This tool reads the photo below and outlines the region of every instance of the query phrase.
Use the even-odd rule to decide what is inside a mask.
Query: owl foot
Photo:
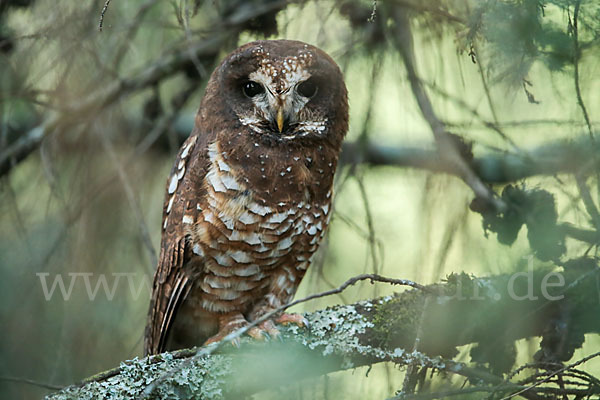
[[[292,313],[291,314],[283,313],[275,320],[276,323],[284,325],[290,324],[294,324],[301,328],[308,328],[309,324],[308,320],[300,314]]]
[[[294,324],[302,328],[308,327],[308,321],[301,314],[282,314],[274,320],[267,320],[248,331],[248,335],[258,340],[273,339],[277,339],[281,337],[281,333],[275,324],[287,325],[288,324]]]
[[[280,336],[280,332],[275,325],[272,320],[266,320],[255,327],[248,331],[248,335],[258,340],[264,340],[275,339]],[[257,329],[253,332],[250,332],[254,329]]]
[[[249,323],[242,314],[236,314],[226,314],[219,317],[219,329],[218,333],[208,339],[204,342],[204,346],[221,341],[228,335],[239,329],[240,329],[250,324]],[[254,337],[260,335],[259,329],[257,327],[253,327],[246,332],[249,336]],[[238,337],[231,340],[231,344],[235,347],[240,347],[240,338]]]
[[[308,320],[299,314],[289,314],[283,313],[273,321],[269,319],[249,329],[246,334],[256,340],[267,340],[281,338],[281,333],[275,324],[280,324],[285,325],[290,324],[294,324],[302,328],[308,327]],[[204,346],[223,340],[227,335],[250,324],[241,314],[227,314],[219,317],[219,332],[204,342]],[[231,340],[231,344],[235,347],[239,347],[241,342],[239,337]]]

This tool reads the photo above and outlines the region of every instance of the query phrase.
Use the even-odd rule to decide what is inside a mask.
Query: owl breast
[[[300,280],[309,266],[310,260],[324,235],[330,216],[330,193],[319,203],[311,202],[308,191],[296,200],[273,203],[248,187],[239,170],[227,160],[216,143],[212,143],[208,150],[210,165],[204,182],[206,194],[197,205],[199,212],[196,221],[188,220],[186,232],[189,238],[193,254],[192,264],[199,265],[198,278],[188,300],[209,312],[226,312],[237,310],[247,313],[258,299],[266,299],[274,308],[292,298]]]

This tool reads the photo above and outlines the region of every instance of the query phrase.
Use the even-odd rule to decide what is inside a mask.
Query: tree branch
[[[474,158],[471,163],[473,169],[483,183],[494,184],[508,183],[535,176],[550,176],[558,174],[572,174],[590,168],[597,168],[600,161],[595,161],[595,156],[600,150],[600,146],[584,138],[578,141],[555,141],[527,151],[516,152],[490,152]],[[460,173],[455,164],[445,157],[441,157],[438,150],[432,145],[394,147],[380,145],[370,141],[365,147],[360,144],[346,142],[344,146],[341,158],[342,163],[365,163],[377,166],[389,166],[408,167],[451,174],[460,177]]]
[[[338,306],[306,314],[310,328],[304,329],[293,326],[282,327],[282,341],[258,342],[244,338],[239,350],[225,344],[217,353],[198,358],[196,349],[178,351],[125,362],[118,368],[101,374],[49,396],[47,400],[59,400],[81,398],[106,398],[110,392],[112,399],[139,398],[147,385],[162,377],[152,394],[152,398],[237,399],[255,393],[331,372],[387,361],[397,364],[431,368],[468,377],[484,390],[508,394],[526,390],[528,398],[536,398],[535,393],[547,393],[554,389],[547,385],[529,386],[505,380],[499,376],[450,360],[456,353],[456,346],[472,343],[494,348],[506,342],[528,337],[541,336],[553,331],[554,324],[558,324],[570,334],[577,335],[600,330],[600,319],[592,317],[600,313],[595,283],[600,271],[596,268],[584,270],[573,268],[560,272],[564,279],[564,286],[548,288],[548,270],[531,271],[529,275],[519,277],[504,275],[478,279],[463,274],[450,276],[447,282],[378,299]],[[582,312],[571,314],[568,321],[560,318],[566,307]],[[417,350],[403,350],[412,349],[419,326],[421,330]],[[595,393],[599,388],[587,388]]]

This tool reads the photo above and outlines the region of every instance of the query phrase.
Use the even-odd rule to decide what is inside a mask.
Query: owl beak
[[[283,106],[279,106],[277,109],[276,117],[276,121],[277,127],[280,134],[283,130],[284,124],[284,119]]]

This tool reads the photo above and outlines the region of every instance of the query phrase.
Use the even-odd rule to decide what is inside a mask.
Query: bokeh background
[[[112,1],[102,15],[104,1],[0,0],[0,376],[64,386],[141,354],[151,281],[159,242],[164,185],[179,145],[189,133],[208,75],[223,56],[241,44],[260,38],[298,39],[320,47],[332,55],[344,71],[350,99],[350,127],[347,143],[429,151],[435,148],[432,132],[416,104],[395,35],[400,24],[409,24],[413,36],[417,71],[437,114],[448,130],[469,142],[476,157],[534,154],[539,147],[590,141],[597,126],[600,86],[600,7],[593,1],[502,1],[404,0],[370,1],[177,0]],[[499,243],[494,232],[484,233],[481,215],[468,208],[475,194],[457,177],[427,169],[363,163],[359,153],[340,166],[336,180],[335,212],[327,240],[301,286],[297,297],[327,290],[360,273],[372,272],[425,284],[439,282],[454,271],[483,276],[526,269],[526,258],[533,253],[523,227],[512,247]],[[375,365],[366,378],[367,368],[340,372],[285,390],[286,399],[373,399],[390,397],[401,384],[404,371],[392,365]],[[587,229],[595,228],[572,173],[533,177],[513,183],[546,190],[554,195],[559,220]],[[308,311],[393,293],[387,285],[362,283],[338,295],[303,304],[296,311]],[[0,398],[11,399],[40,398],[50,390],[24,381],[0,380]],[[561,259],[596,254],[597,246],[568,238]],[[517,363],[526,363],[538,348],[539,338],[520,342]],[[599,350],[597,336],[590,335],[574,358]],[[591,201],[598,204],[597,176],[588,170]],[[584,368],[597,373],[600,363],[592,361]],[[556,261],[534,260],[535,265],[556,266]],[[274,392],[254,398],[281,398],[281,393]],[[468,362],[468,347],[457,358]],[[99,282],[103,275],[112,295]],[[56,278],[64,281],[63,293]]]

